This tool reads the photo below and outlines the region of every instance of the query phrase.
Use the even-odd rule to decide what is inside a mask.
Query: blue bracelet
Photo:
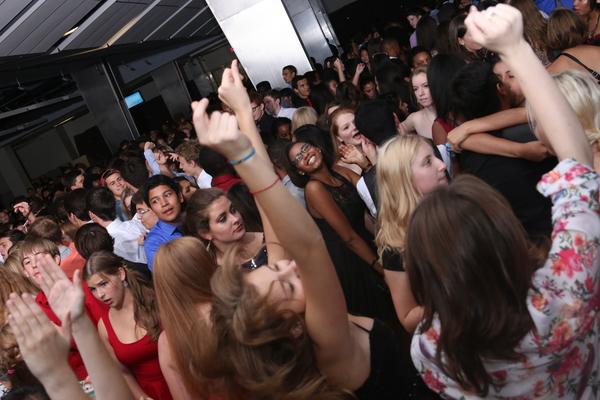
[[[256,152],[255,148],[252,148],[250,152],[245,156],[242,158],[238,160],[230,160],[229,163],[233,166],[239,165],[240,164],[252,158],[256,153]]]

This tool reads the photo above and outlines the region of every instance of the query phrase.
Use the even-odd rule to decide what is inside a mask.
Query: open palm
[[[71,320],[75,320],[83,314],[84,310],[84,294],[80,278],[80,271],[76,271],[71,282],[62,270],[48,254],[38,254],[36,257],[36,262],[41,274],[41,289],[45,294],[52,309],[62,322],[70,315]]]

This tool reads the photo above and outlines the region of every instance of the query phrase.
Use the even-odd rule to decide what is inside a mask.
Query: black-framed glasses
[[[301,147],[300,150],[295,156],[292,163],[293,163],[293,165],[297,166],[304,156],[309,150],[312,146],[308,143],[304,143]]]

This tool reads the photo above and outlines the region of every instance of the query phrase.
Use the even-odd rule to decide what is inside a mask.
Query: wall
[[[347,5],[353,3],[358,0],[322,0],[326,11],[330,14]]]
[[[21,160],[31,178],[34,179],[69,162],[71,158],[67,150],[60,140],[56,131],[52,130],[36,137],[32,140],[15,146],[15,151]]]

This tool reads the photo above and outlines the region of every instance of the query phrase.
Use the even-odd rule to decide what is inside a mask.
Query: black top
[[[261,247],[255,256],[249,260],[241,264],[241,268],[244,269],[253,270],[264,265],[268,264],[268,256],[266,244]]]
[[[551,213],[551,201],[543,196],[536,190],[536,186],[542,175],[553,169],[557,162],[556,158],[550,156],[541,162],[534,162],[517,158],[512,158],[494,155],[486,155],[468,151],[463,151],[460,155],[460,167],[463,172],[470,173],[480,178],[504,195],[516,215],[531,238],[537,238],[541,236],[549,236],[552,230]],[[524,143],[537,140],[526,123],[491,133],[492,135],[517,142]]]
[[[357,327],[369,333],[370,353],[370,374],[361,387],[354,392],[358,399],[365,400],[429,399],[437,397],[426,387],[412,363],[399,344],[400,340],[391,328],[376,318],[370,331],[355,323]]]
[[[257,127],[261,136],[262,142],[268,145],[275,141],[274,126],[275,118],[265,112],[261,118],[257,122]]]
[[[385,249],[382,254],[382,260],[383,268],[387,270],[403,272],[405,271],[403,264],[403,260],[402,256],[398,251],[390,249]]]

